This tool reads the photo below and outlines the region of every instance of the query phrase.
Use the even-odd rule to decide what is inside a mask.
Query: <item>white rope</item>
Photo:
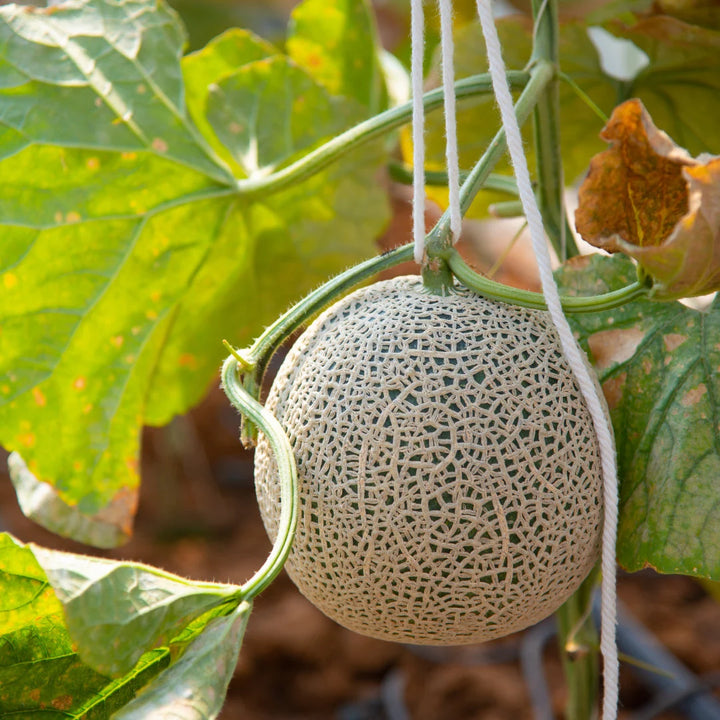
[[[414,251],[414,260],[421,265],[424,256],[425,226],[425,184],[424,171],[425,155],[423,89],[424,25],[422,0],[411,0],[411,76],[412,98],[412,132],[413,154],[413,195],[412,208]]]
[[[461,233],[462,217],[460,205],[460,191],[456,112],[456,100],[454,84],[454,47],[452,21],[452,0],[438,0],[441,34],[441,55],[442,77],[446,139],[446,163],[448,178],[450,225],[453,241],[456,243]]]
[[[603,720],[614,720],[617,715],[618,691],[618,661],[616,641],[616,580],[615,547],[618,514],[617,471],[613,436],[597,388],[562,310],[558,290],[553,277],[549,252],[545,240],[542,218],[532,188],[518,123],[514,111],[512,98],[506,77],[499,39],[492,15],[491,0],[476,0],[486,46],[490,73],[507,140],[507,145],[514,169],[520,197],[528,223],[533,247],[537,262],[544,296],[551,316],[559,335],[564,353],[577,380],[590,412],[598,439],[604,482],[604,519],[601,567],[602,571],[601,650],[603,657],[604,683]]]

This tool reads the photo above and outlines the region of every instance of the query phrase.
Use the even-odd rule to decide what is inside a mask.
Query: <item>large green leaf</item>
[[[636,302],[608,312],[573,316],[572,323],[597,370],[610,407],[616,439],[619,465],[621,510],[618,539],[618,559],[627,569],[636,570],[649,565],[663,572],[688,574],[720,580],[720,505],[717,499],[717,480],[720,472],[720,303],[717,299],[705,313],[675,302],[655,303],[648,301]],[[597,294],[621,287],[635,279],[635,268],[627,259],[594,256],[557,273],[564,292],[571,294]]]
[[[87,664],[106,675],[116,675],[128,672],[144,652],[156,646],[169,643],[190,621],[224,602],[238,590],[235,586],[199,585],[148,566],[35,548],[34,553],[63,607],[68,628],[75,641],[78,653]]]
[[[207,118],[215,132],[247,175],[266,175],[304,150],[308,150],[321,138],[331,137],[349,124],[342,116],[326,91],[301,69],[281,55],[244,65],[234,73],[213,84],[207,103]]]
[[[628,27],[617,24],[607,27],[615,33],[631,40],[648,55],[650,62],[638,75],[627,91],[628,96],[634,95],[640,98],[652,116],[656,125],[665,131],[680,145],[694,155],[705,152],[720,153],[720,128],[716,120],[720,112],[720,31],[691,25],[669,16],[653,16],[639,20],[633,25]]]
[[[181,658],[157,678],[134,700],[114,716],[116,720],[162,720],[171,717],[181,720],[213,720],[220,712],[236,664],[251,608],[248,603],[243,603],[230,615],[213,619],[187,648]]]
[[[289,56],[334,95],[340,95],[356,99],[366,110],[369,116],[385,108],[387,97],[378,52],[377,31],[373,15],[367,0],[307,0],[294,9],[291,19],[287,48]]]
[[[246,175],[241,166],[234,162],[231,154],[214,133],[208,120],[206,112],[211,83],[207,81],[211,77],[213,86],[246,64],[278,55],[278,51],[268,43],[247,31],[239,29],[231,29],[209,42],[206,47],[183,58],[182,69],[185,85],[186,101],[190,115],[200,131],[218,155],[228,163],[239,177]]]
[[[224,218],[228,201],[202,197],[202,177],[145,153],[134,159],[112,154],[42,147],[29,149],[2,163],[8,199],[3,210],[3,239],[12,250],[3,265],[0,348],[1,375],[0,436],[6,448],[21,453],[24,463],[16,459],[13,476],[24,508],[33,507],[33,516],[59,533],[84,528],[75,538],[106,547],[127,538],[136,503],[138,435],[149,385],[175,309],[201,265]],[[96,174],[88,181],[88,165]]]
[[[373,252],[372,239],[381,231],[389,216],[386,192],[377,181],[377,171],[386,159],[382,144],[377,142],[356,151],[317,174],[282,191],[249,198],[238,197],[230,203],[210,249],[175,314],[150,389],[146,419],[150,424],[162,424],[200,399],[225,352],[218,339],[228,338],[238,345],[246,342],[288,306],[334,273]],[[206,85],[219,88],[207,98],[208,120],[243,165],[243,172],[254,172],[289,161],[362,117],[362,110],[355,102],[341,103],[284,58],[277,56],[245,64],[231,75],[220,62],[206,79]],[[278,95],[268,92],[269,85],[282,90]],[[245,149],[257,147],[257,155],[247,155]],[[252,79],[258,84],[252,93]],[[269,128],[277,134],[269,137]]]
[[[122,678],[112,680],[86,665],[77,654],[64,622],[62,607],[30,549],[6,534],[0,534],[0,719],[29,720],[41,716],[51,720],[65,718],[107,718],[114,710],[124,706],[147,681],[169,664],[170,656],[168,649],[158,649],[148,653]]]
[[[50,60],[59,68],[46,69],[42,81],[28,81],[17,94],[37,109],[56,92],[93,93],[100,106],[106,107],[102,90],[112,87],[130,104],[136,73],[142,71],[156,84],[145,87],[131,113],[148,137],[163,137],[170,149],[112,138],[123,120],[112,113],[68,117],[69,124],[90,123],[93,130],[69,143],[60,130],[26,140],[2,161],[0,290],[0,442],[12,452],[12,475],[23,511],[52,530],[101,547],[119,544],[128,538],[137,500],[137,459],[141,424],[163,424],[202,398],[223,356],[222,339],[245,343],[291,302],[336,271],[373,252],[373,239],[388,218],[385,193],[375,180],[384,155],[378,143],[350,155],[315,176],[285,190],[247,197],[221,180],[240,167],[212,131],[211,122],[234,151],[230,137],[236,117],[242,117],[249,96],[262,117],[273,116],[262,132],[258,157],[274,165],[292,159],[363,115],[357,102],[334,97],[264,43],[246,33],[230,32],[180,63],[182,34],[174,15],[153,0],[90,0],[52,12],[0,8],[0,26],[13,35],[0,49],[0,87],[18,88],[14,67],[22,61],[38,75]],[[102,70],[105,85],[95,78],[82,84],[72,73],[81,46]],[[280,101],[263,94],[263,66],[289,82]],[[224,88],[224,119],[207,113],[212,87]],[[53,23],[66,29],[63,42],[45,44],[41,33],[60,32]],[[303,104],[304,98],[319,102],[323,122]],[[258,82],[235,94],[238,77]]]
[[[155,695],[154,709],[161,718],[178,709],[191,692],[193,707],[219,710],[235,663],[250,607],[246,602],[235,607],[215,603],[211,610],[203,599],[212,595],[212,587],[171,576],[153,568],[25,546],[7,534],[0,534],[0,718],[28,720],[34,718],[104,720],[127,706],[146,684],[156,676],[140,704]],[[227,595],[227,588],[215,585],[215,598]],[[164,647],[156,647],[159,632],[165,635]],[[111,671],[120,675],[114,679],[108,676]],[[202,717],[215,717],[210,711]]]
[[[0,136],[0,157],[11,154],[31,143],[39,143],[100,149],[143,150],[165,156],[224,182],[232,179],[228,170],[221,165],[189,120],[183,102],[183,88],[179,62],[185,33],[174,12],[153,0],[78,0],[45,9],[16,5],[5,6],[0,14],[0,122],[5,131]]]

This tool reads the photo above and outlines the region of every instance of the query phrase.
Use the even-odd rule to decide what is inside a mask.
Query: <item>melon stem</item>
[[[413,244],[409,243],[360,263],[339,274],[306,296],[269,326],[254,342],[250,348],[238,351],[227,345],[239,374],[239,382],[248,396],[257,400],[266,368],[273,354],[291,335],[300,329],[314,316],[362,282],[382,271],[413,259]],[[534,309],[547,310],[543,294],[507,286],[480,275],[470,268],[454,248],[448,247],[439,254],[439,259],[464,286],[489,299]],[[609,293],[588,297],[561,296],[561,305],[567,314],[578,314],[605,311],[648,296],[647,283],[639,281]],[[243,423],[243,442],[247,447],[254,444],[256,432],[252,419],[246,416]],[[436,295],[452,291],[452,277],[442,277],[441,287],[432,290]]]
[[[448,207],[428,234],[425,241],[427,270],[423,273],[424,282],[430,291],[437,294],[443,294],[449,291],[446,280],[449,276],[443,267],[444,261],[443,255],[452,245],[450,226],[450,209]],[[462,215],[466,214],[480,189],[484,187],[492,171],[506,151],[506,141],[504,129],[500,128],[480,159],[469,173],[460,190],[460,207]],[[555,68],[553,64],[542,60],[535,63],[530,70],[530,79],[522,91],[515,106],[515,111],[518,123],[522,126],[530,116],[548,84],[552,81],[555,75]]]
[[[293,452],[288,438],[278,420],[247,392],[240,379],[238,361],[232,353],[224,363],[221,373],[222,386],[231,404],[265,434],[272,449],[277,466],[280,483],[280,497],[281,509],[277,536],[270,554],[262,566],[240,589],[240,595],[244,601],[249,601],[266,589],[281,571],[291,550],[298,519],[297,470]]]

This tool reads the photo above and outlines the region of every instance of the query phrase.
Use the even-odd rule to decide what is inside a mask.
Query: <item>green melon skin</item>
[[[597,561],[602,521],[601,472],[597,442],[589,412],[560,348],[549,314],[485,300],[462,288],[448,298],[427,294],[418,277],[401,277],[358,290],[325,311],[298,340],[286,358],[271,389],[266,405],[283,424],[293,447],[299,474],[299,524],[286,569],[301,592],[321,611],[345,627],[371,637],[417,644],[452,645],[483,641],[526,628],[552,613],[573,593]],[[278,532],[280,490],[275,464],[264,436],[255,451],[256,489],[262,517],[271,540]]]

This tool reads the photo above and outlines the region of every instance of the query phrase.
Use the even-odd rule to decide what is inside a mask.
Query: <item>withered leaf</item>
[[[601,135],[611,144],[610,148],[594,157],[587,177],[580,188],[578,209],[575,216],[577,229],[586,241],[610,252],[622,252],[636,259],[653,281],[652,295],[659,299],[670,299],[705,294],[720,289],[720,158],[708,156],[693,158],[656,127],[640,101],[634,98],[617,107]]]
[[[625,243],[621,243],[621,249],[636,259],[654,279],[653,296],[664,299],[695,296],[709,293],[720,289],[720,158],[711,158],[706,163],[683,168],[683,176],[686,181],[689,210],[678,222],[668,239],[661,246],[633,247]]]

